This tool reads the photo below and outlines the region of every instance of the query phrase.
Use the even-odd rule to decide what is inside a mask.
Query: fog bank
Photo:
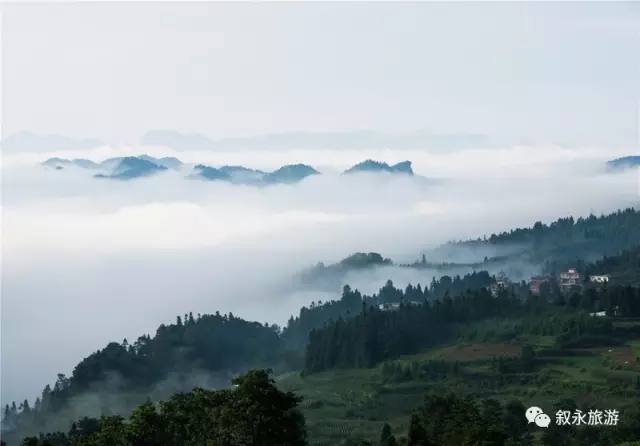
[[[327,170],[296,185],[256,188],[190,180],[175,172],[130,182],[99,181],[80,171],[46,171],[36,164],[51,156],[93,159],[143,153],[140,148],[100,148],[80,153],[58,152],[40,155],[3,156],[2,249],[2,401],[33,399],[58,372],[69,373],[79,360],[112,341],[132,340],[186,313],[232,312],[239,317],[281,324],[310,302],[339,296],[304,289],[291,292],[290,276],[319,261],[333,263],[356,251],[375,251],[399,261],[417,260],[423,250],[449,240],[471,238],[567,216],[605,213],[640,202],[637,170],[614,175],[603,172],[602,163],[613,156],[610,150],[522,147],[434,155],[426,151],[310,151],[203,153],[144,148],[151,156],[177,156],[185,162],[205,162],[213,165],[236,164],[265,169],[292,163],[306,163]],[[415,178],[372,175],[341,176],[335,172],[368,158],[389,162],[412,160],[417,174],[445,180],[434,185]],[[429,272],[381,270],[348,276],[351,284],[370,294],[391,278],[399,285],[430,282]]]

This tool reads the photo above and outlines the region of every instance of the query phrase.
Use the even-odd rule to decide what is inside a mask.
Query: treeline
[[[429,285],[423,288],[420,284],[415,285],[409,284],[404,290],[396,288],[391,280],[387,281],[385,285],[376,293],[370,296],[362,295],[358,290],[354,290],[348,285],[344,285],[340,299],[327,302],[312,303],[309,307],[303,307],[296,318],[291,317],[283,331],[282,336],[286,344],[298,348],[304,348],[307,344],[309,333],[315,328],[319,328],[330,322],[340,318],[348,319],[359,314],[365,304],[369,306],[397,303],[404,301],[421,303],[425,300],[439,299],[448,294],[452,295],[461,293],[467,290],[479,289],[483,287],[489,287],[495,280],[485,270],[460,276],[443,276],[437,281],[434,277]]]
[[[126,420],[120,416],[103,416],[98,419],[84,418],[73,424],[68,433],[59,432],[24,438],[20,444],[24,446],[199,446],[207,445],[226,446],[248,445],[263,446],[283,445],[302,446],[307,444],[304,417],[297,408],[302,399],[290,392],[285,393],[277,389],[267,370],[255,370],[233,380],[234,388],[214,391],[195,389],[188,393],[180,393],[158,404],[148,402],[137,407]]]
[[[579,342],[583,337],[608,335],[613,329],[610,320],[589,316],[588,311],[606,311],[611,315],[627,317],[640,316],[640,288],[627,286],[592,289],[566,296],[558,295],[556,299],[549,301],[543,298],[520,299],[509,293],[502,293],[495,297],[485,288],[460,294],[454,297],[446,296],[439,300],[427,301],[417,305],[402,304],[396,311],[388,311],[364,305],[361,313],[350,319],[340,318],[311,331],[305,355],[304,372],[308,374],[330,369],[343,368],[369,368],[385,360],[408,354],[414,354],[440,343],[454,341],[464,335],[467,341],[474,340],[471,324],[492,319],[513,320],[513,331],[510,339],[499,339],[505,342],[521,334],[557,336],[561,343]],[[403,294],[401,290],[395,290],[399,294]]]
[[[640,317],[640,287],[628,285],[622,286],[611,285],[599,288],[589,288],[581,293],[574,293],[568,296],[560,296],[555,302],[561,305],[566,305],[575,308],[597,312],[604,311],[609,315],[613,316],[630,317]]]
[[[585,276],[594,275],[609,275],[611,283],[622,284],[631,284],[636,286],[640,286],[640,246],[636,246],[625,250],[614,256],[606,256],[600,260],[587,265],[584,271]]]
[[[436,270],[442,272],[449,270],[458,270],[462,268],[476,269],[485,268],[488,266],[493,265],[507,264],[507,262],[513,258],[513,254],[511,255],[492,256],[491,258],[484,256],[484,260],[467,263],[460,263],[443,261],[439,262],[428,261],[424,253],[420,259],[410,264],[400,265],[401,266],[422,269]]]
[[[528,228],[519,228],[482,238],[474,240],[451,242],[450,244],[480,245],[484,244],[497,245],[518,245],[529,246],[578,244],[587,241],[602,241],[601,246],[610,245],[609,251],[614,254],[630,246],[640,244],[640,211],[632,207],[606,215],[596,216],[592,214],[585,218],[574,219],[573,217],[561,218],[549,224],[545,224],[539,221]]]
[[[304,373],[308,374],[334,368],[369,368],[386,359],[419,351],[451,338],[453,331],[453,322],[462,318],[461,308],[468,309],[474,312],[474,318],[490,317],[498,311],[507,311],[511,303],[517,302],[509,296],[494,299],[488,291],[484,289],[473,293],[470,299],[466,296],[461,296],[455,299],[447,296],[440,301],[428,302],[418,305],[402,304],[396,311],[387,311],[372,307],[363,306],[362,312],[350,319],[341,318],[326,325],[322,328],[311,330],[305,356]]]
[[[589,265],[586,270],[589,274],[597,275],[598,274],[617,274],[629,272],[636,272],[640,270],[640,245],[623,251],[613,256],[605,256],[601,259]]]
[[[548,260],[543,263],[543,272],[555,275],[557,273],[570,267],[579,272],[586,281],[590,275],[606,275],[610,276],[611,281],[615,283],[627,283],[640,285],[640,245],[635,245],[623,250],[614,255],[605,255],[601,258],[592,262],[587,262],[583,260],[579,259],[572,261],[559,262],[555,260]]]
[[[302,271],[296,278],[304,285],[320,285],[328,290],[333,289],[338,289],[343,283],[345,277],[348,272],[366,269],[375,267],[390,266],[394,265],[392,260],[374,252],[366,253],[359,252],[353,254],[334,264],[326,265],[321,262],[312,267]]]
[[[486,247],[504,248],[509,247],[521,247],[520,252],[506,256],[511,260],[526,260],[534,264],[541,265],[545,274],[556,273],[569,267],[576,267],[576,263],[593,261],[605,256],[615,255],[621,251],[640,245],[640,211],[633,207],[606,215],[596,216],[592,214],[585,218],[574,219],[573,217],[561,218],[549,224],[537,222],[528,228],[519,228],[473,240],[450,242],[442,247],[441,250],[460,248],[479,249]]]
[[[215,391],[196,389],[188,393],[181,393],[155,405],[149,402],[138,406],[127,420],[117,416],[103,416],[98,419],[84,418],[74,424],[67,433],[59,432],[24,438],[20,444],[24,446],[214,446],[304,446],[308,445],[305,418],[298,409],[301,398],[290,392],[283,392],[278,389],[266,370],[254,370],[234,380],[235,388]],[[640,412],[637,407],[623,412],[618,424],[606,427],[585,425],[558,426],[554,422],[538,436],[539,428],[528,422],[524,403],[514,399],[504,404],[490,397],[479,402],[465,396],[450,393],[425,395],[423,402],[409,417],[407,432],[394,432],[389,424],[383,425],[378,444],[382,446],[439,446],[443,445],[528,446],[538,444],[546,446],[581,446],[585,444],[619,445],[640,438]],[[591,407],[586,405],[579,406],[571,399],[558,401],[550,414],[551,419],[558,410],[574,412],[578,408],[587,414]],[[348,440],[344,443],[355,446],[372,446],[371,442]]]
[[[449,271],[476,269],[486,269],[490,266],[509,268],[520,261],[540,268],[543,274],[553,274],[571,268],[578,268],[582,273],[589,262],[608,256],[613,256],[623,250],[640,245],[640,211],[632,207],[606,215],[582,217],[575,219],[573,217],[561,218],[549,224],[538,222],[527,228],[519,228],[471,240],[449,242],[429,252],[427,256],[423,254],[421,259],[409,264],[397,264],[377,253],[356,253],[333,265],[319,264],[302,273],[300,277],[303,283],[321,283],[331,289],[338,289],[347,272],[355,270],[391,265],[421,269],[431,269],[445,274]],[[461,257],[465,258],[474,257],[475,252],[477,259],[459,263],[448,261],[435,261],[434,258]],[[488,251],[495,251],[488,256]]]

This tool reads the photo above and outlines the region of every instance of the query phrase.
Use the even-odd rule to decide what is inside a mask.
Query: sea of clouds
[[[60,372],[68,374],[79,360],[111,341],[132,340],[186,313],[230,312],[244,318],[282,324],[304,304],[339,297],[333,294],[288,287],[291,275],[320,261],[330,264],[356,251],[375,251],[399,261],[415,261],[425,249],[453,239],[472,238],[560,217],[605,213],[639,203],[638,170],[614,174],[605,171],[604,161],[630,153],[615,153],[606,148],[520,147],[433,153],[427,150],[343,150],[176,152],[164,147],[101,147],[80,152],[20,153],[2,156],[2,358],[2,401],[31,399]],[[293,162],[309,164],[324,173],[298,183],[260,188],[184,179],[184,173],[168,172],[150,178],[124,182],[94,179],[84,170],[47,170],[37,164],[50,157],[84,158],[99,162],[110,157],[145,154],[157,157],[174,156],[187,163],[204,163],[212,166],[237,165],[269,171]],[[339,172],[367,158],[392,163],[410,159],[417,175],[442,180],[436,183],[404,176],[368,175],[342,176]],[[373,292],[392,277],[398,286],[432,281],[425,273],[387,270],[380,274],[365,273],[351,279],[366,292]]]

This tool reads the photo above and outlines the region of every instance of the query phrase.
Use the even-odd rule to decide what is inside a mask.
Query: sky
[[[199,132],[214,138],[296,131],[334,132],[366,129],[394,133],[414,131],[481,133],[504,139],[525,138],[576,145],[637,145],[640,4],[633,2],[507,2],[485,3],[322,2],[137,3],[74,3],[50,4],[3,4],[3,135],[23,131],[100,139],[110,143],[135,143],[147,130],[162,129]]]

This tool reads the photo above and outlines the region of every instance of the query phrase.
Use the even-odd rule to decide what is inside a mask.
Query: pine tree
[[[431,446],[432,444],[427,437],[427,434],[417,414],[413,414],[410,420],[410,424],[408,434],[408,439],[407,446]]]
[[[392,438],[391,426],[387,423],[386,422],[383,426],[380,439],[380,446],[384,446],[388,445],[388,441],[391,436]]]

